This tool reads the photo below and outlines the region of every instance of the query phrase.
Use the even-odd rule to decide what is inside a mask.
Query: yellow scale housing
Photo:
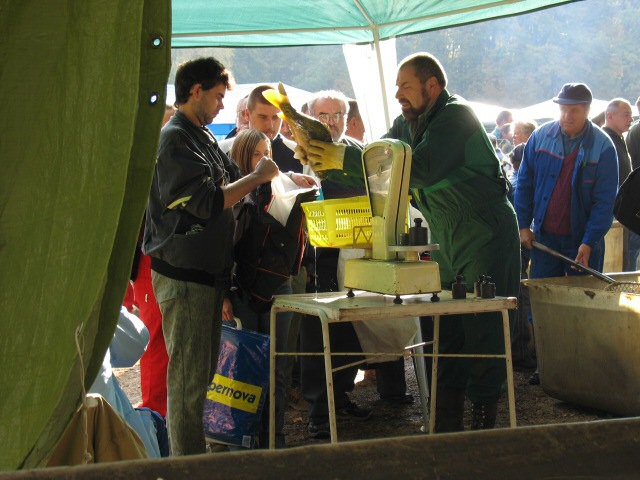
[[[420,261],[419,252],[437,250],[440,246],[433,244],[408,246],[399,244],[400,235],[406,232],[406,222],[408,206],[408,194],[411,166],[411,147],[400,140],[385,139],[371,143],[362,153],[363,169],[366,180],[367,196],[362,196],[303,203],[310,243],[317,247],[342,248],[358,248],[366,250],[363,258],[346,260],[344,287],[384,294],[396,295],[396,302],[401,303],[400,295],[433,293],[432,301],[438,301],[437,293],[441,291],[439,268],[436,262]]]
[[[399,295],[432,293],[436,294],[441,291],[441,286],[438,263],[430,261],[420,261],[419,252],[439,249],[437,245],[425,245],[413,246],[399,245],[400,234],[405,233],[412,154],[410,146],[399,140],[386,139],[371,143],[362,153],[362,159],[367,191],[372,213],[371,230],[371,249],[367,251],[364,258],[346,260],[344,287],[398,296],[395,301],[401,302]],[[431,300],[437,301],[438,297],[434,295]]]

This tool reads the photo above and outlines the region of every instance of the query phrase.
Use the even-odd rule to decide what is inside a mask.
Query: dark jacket
[[[606,126],[601,129],[610,136],[616,150],[618,161],[618,184],[621,185],[629,175],[632,169],[631,166],[631,162],[627,146],[623,137],[619,135],[612,129]]]
[[[181,112],[177,112],[162,130],[156,167],[147,208],[143,252],[152,257],[152,269],[172,278],[211,284],[214,276],[224,274],[229,271],[233,263],[233,247],[234,219],[231,209],[223,210],[224,196],[220,187],[233,182],[241,177],[237,165],[220,150],[214,136],[206,127],[200,128],[191,123]]]
[[[303,171],[302,165],[298,159],[294,158],[294,152],[285,142],[284,137],[279,133],[271,142],[272,156],[280,171],[285,172],[289,172],[302,173]],[[295,146],[295,143],[287,140],[291,145]]]

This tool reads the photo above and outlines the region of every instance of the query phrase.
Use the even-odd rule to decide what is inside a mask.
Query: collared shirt
[[[573,152],[581,143],[587,129],[587,124],[586,122],[582,129],[575,137],[569,137],[561,128],[561,132],[564,150],[564,155],[567,156]]]

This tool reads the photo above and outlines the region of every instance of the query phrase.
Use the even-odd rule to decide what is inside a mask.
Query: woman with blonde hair
[[[233,208],[237,222],[234,242],[236,259],[234,285],[223,306],[223,320],[230,321],[235,317],[241,320],[243,328],[266,334],[270,334],[270,299],[274,295],[292,294],[290,274],[296,273],[300,263],[295,254],[302,255],[304,235],[290,235],[290,225],[284,226],[264,211],[272,196],[270,182],[259,186]],[[238,133],[228,154],[238,165],[243,176],[250,174],[263,157],[271,158],[271,146],[269,138],[263,133],[255,129],[247,129]],[[289,357],[281,356],[276,358],[276,447],[283,448],[285,444],[283,429],[286,406],[286,363]],[[277,351],[285,351],[289,328],[293,313],[285,312],[277,315],[276,338]],[[258,275],[264,280],[265,271],[269,270],[264,258],[281,260],[282,271],[269,277],[260,287],[268,285],[267,292],[264,288],[258,289],[253,282]],[[265,404],[258,432],[258,445],[262,448],[268,447],[268,410]],[[316,184],[313,178],[303,174],[286,173],[300,188]],[[265,246],[273,243],[267,237],[274,239],[279,234],[277,243],[286,242],[286,248],[278,247],[278,251],[267,251]],[[293,229],[301,232],[303,215],[299,214],[297,226]],[[269,227],[264,229],[264,216],[268,217]]]
[[[255,166],[262,157],[266,157],[271,158],[271,144],[269,138],[263,133],[256,129],[252,129],[244,130],[237,134],[230,151],[229,156],[237,163],[240,168],[242,176],[247,175],[253,171]]]

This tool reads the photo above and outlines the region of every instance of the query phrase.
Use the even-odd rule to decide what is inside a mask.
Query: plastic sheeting
[[[0,96],[4,114],[0,118],[0,285],[0,470],[39,467],[57,442],[79,404],[83,386],[92,383],[114,331],[131,266],[135,243],[149,190],[164,105],[165,88],[170,66],[170,0],[119,0],[84,2],[15,2],[0,0]]]
[[[401,113],[400,105],[394,99],[396,88],[397,58],[394,38],[379,42],[380,58],[380,65],[374,44],[358,45],[343,45],[343,51],[348,68],[350,78],[355,92],[360,114],[365,124],[365,136],[368,143],[380,137],[387,132],[392,120]],[[388,111],[385,112],[385,116],[370,114],[379,110],[380,105],[388,105]],[[382,87],[384,83],[384,96]]]

